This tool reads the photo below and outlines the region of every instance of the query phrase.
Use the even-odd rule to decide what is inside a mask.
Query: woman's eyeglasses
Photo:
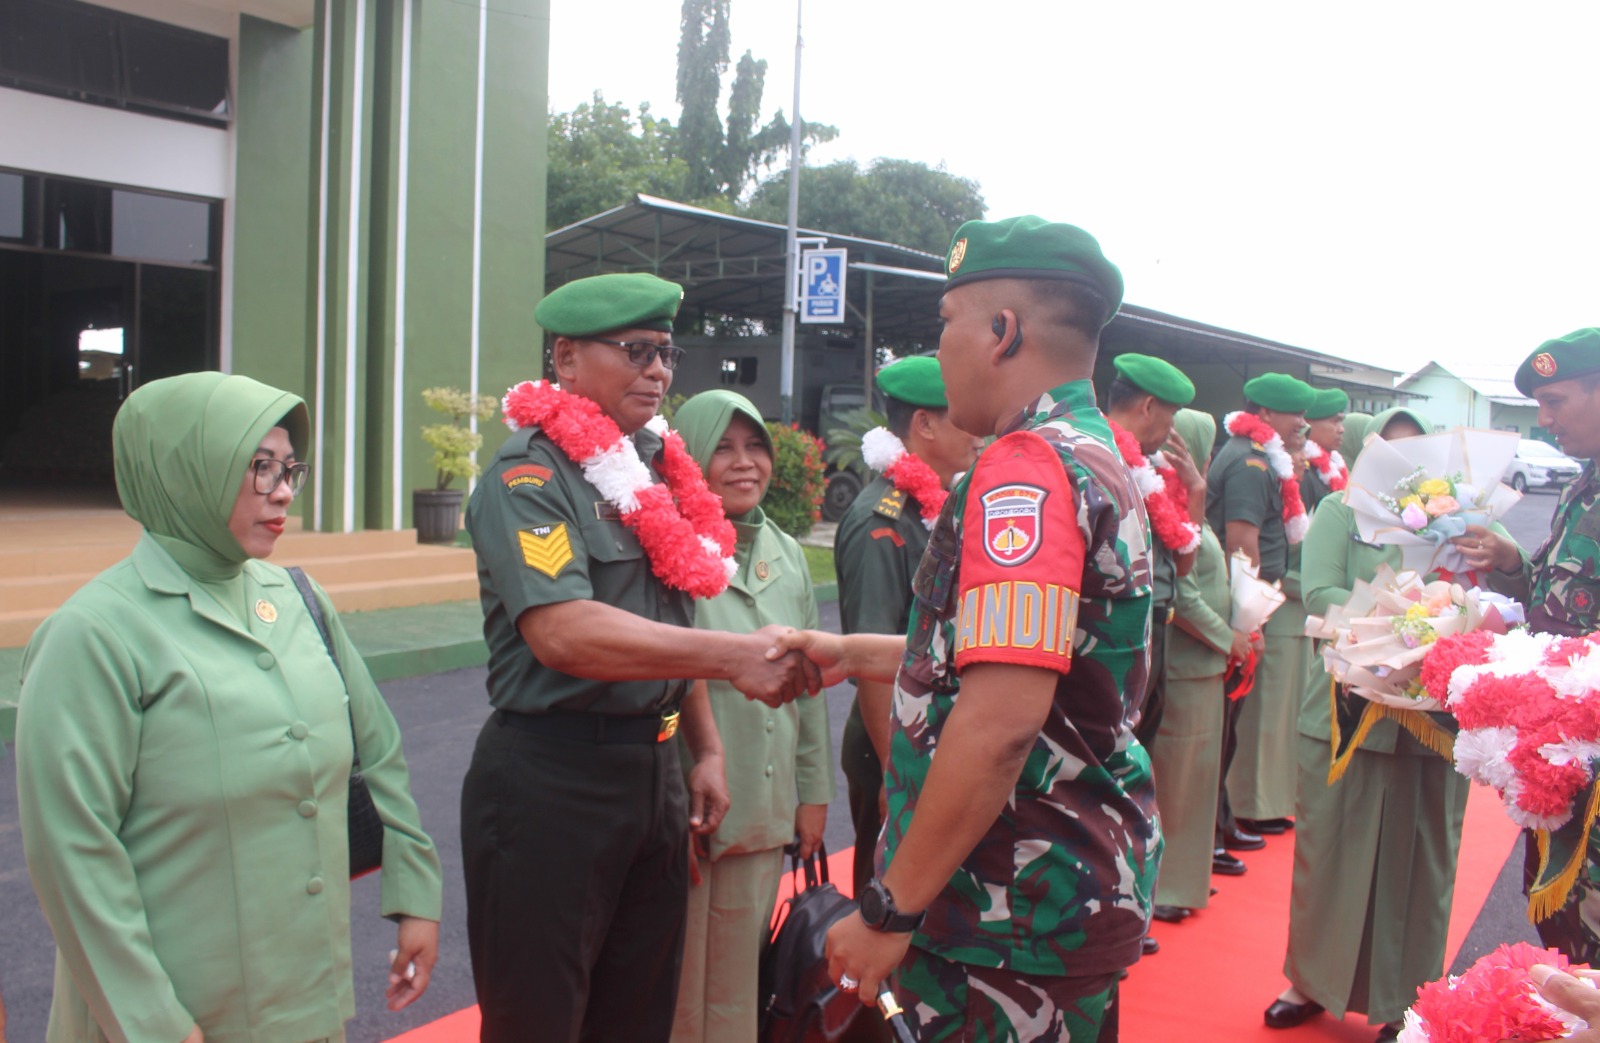
[[[581,339],[624,350],[628,353],[629,362],[641,368],[647,368],[655,358],[659,357],[663,367],[669,370],[674,370],[684,355],[684,349],[671,343],[661,345],[651,341],[619,341],[595,337],[586,337]]]
[[[254,488],[258,494],[269,495],[282,483],[287,483],[291,494],[298,494],[304,483],[310,469],[310,463],[298,463],[290,464],[284,461],[270,458],[252,460],[249,467],[254,476]]]

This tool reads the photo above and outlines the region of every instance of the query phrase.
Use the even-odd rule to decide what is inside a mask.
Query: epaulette
[[[890,489],[880,500],[874,508],[874,513],[892,520],[897,520],[902,515],[908,498],[906,494],[898,489]]]

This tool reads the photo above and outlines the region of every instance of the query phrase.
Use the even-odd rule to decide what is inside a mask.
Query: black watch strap
[[[861,899],[862,919],[869,928],[884,933],[910,933],[920,927],[926,916],[926,910],[913,914],[901,912],[896,908],[893,897],[878,877],[868,882]]]

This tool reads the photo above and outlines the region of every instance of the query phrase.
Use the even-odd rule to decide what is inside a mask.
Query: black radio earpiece
[[[1003,349],[1001,357],[1006,358],[1012,357],[1020,348],[1022,344],[1022,336],[1020,324],[1020,320],[1018,320],[1015,334],[1009,344]],[[995,317],[992,323],[992,330],[998,336],[1003,336],[1006,328],[1006,323],[1003,315]]]
[[[1003,316],[996,316],[992,323],[992,330],[996,336],[1004,336],[1006,325]]]

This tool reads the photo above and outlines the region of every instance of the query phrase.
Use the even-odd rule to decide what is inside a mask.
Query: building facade
[[[549,0],[0,0],[0,406],[0,482],[104,481],[109,471],[109,417],[133,386],[174,373],[210,368],[249,375],[304,395],[313,417],[312,445],[298,448],[316,467],[301,501],[306,527],[334,531],[408,526],[411,489],[431,484],[421,389],[446,384],[493,394],[537,370],[540,344],[531,314],[542,290]]]

